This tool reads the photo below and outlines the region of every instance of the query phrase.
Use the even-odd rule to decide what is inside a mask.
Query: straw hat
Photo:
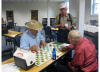
[[[43,27],[43,25],[39,22],[35,20],[31,20],[30,22],[26,24],[26,27],[30,29],[37,30],[41,30]]]
[[[67,4],[65,3],[61,3],[60,5],[60,9],[63,8],[67,8]]]

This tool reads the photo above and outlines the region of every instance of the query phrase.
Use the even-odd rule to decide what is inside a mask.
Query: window
[[[92,1],[91,4],[91,15],[98,14],[99,10],[99,3],[100,5],[99,0],[90,0]]]

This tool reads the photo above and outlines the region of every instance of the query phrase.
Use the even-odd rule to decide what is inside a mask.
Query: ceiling
[[[66,1],[68,0],[2,0],[2,2],[40,2],[44,1],[55,2],[59,2]]]

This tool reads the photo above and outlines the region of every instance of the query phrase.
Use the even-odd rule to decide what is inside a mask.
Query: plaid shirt
[[[93,43],[87,39],[85,38],[81,38],[76,46],[74,47],[71,45],[68,47],[76,49],[75,50],[74,57],[72,61],[71,62],[70,64],[69,62],[69,66],[74,72],[78,72],[77,71],[78,68],[76,67],[80,67],[81,70],[85,72],[90,72],[95,71],[98,67],[98,65],[96,55],[96,49]]]

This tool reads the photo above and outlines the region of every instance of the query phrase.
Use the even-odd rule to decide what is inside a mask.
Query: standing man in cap
[[[57,37],[57,41],[60,42],[67,42],[66,36],[67,37],[70,30],[75,26],[73,22],[73,18],[71,14],[69,13],[67,13],[67,5],[65,3],[61,3],[60,6],[60,14],[56,17],[55,26],[59,28],[58,34]],[[66,40],[65,41],[65,39],[66,39]]]
[[[36,21],[37,20],[33,20],[31,21],[27,24],[26,25],[26,26],[28,29],[29,30],[24,33],[23,34],[20,41],[20,47],[25,49],[36,50],[40,47],[42,46],[46,46],[45,39],[44,37],[39,30],[42,30],[43,27],[41,23]]]

